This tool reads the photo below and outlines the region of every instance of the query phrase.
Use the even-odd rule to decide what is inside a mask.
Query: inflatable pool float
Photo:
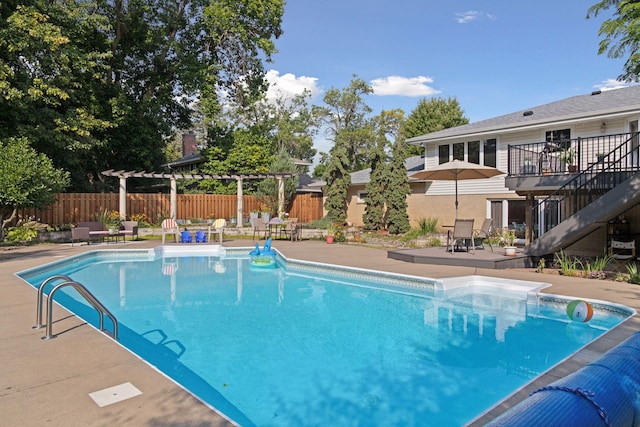
[[[274,267],[275,265],[275,257],[270,255],[266,256],[260,255],[256,255],[258,256],[252,256],[251,259],[251,267],[265,268]]]
[[[256,243],[255,249],[249,252],[249,254],[251,257],[251,266],[255,267],[264,268],[271,267],[275,266],[275,261],[276,251],[270,248],[271,241],[270,237],[265,243],[261,251],[259,247],[258,243]]]

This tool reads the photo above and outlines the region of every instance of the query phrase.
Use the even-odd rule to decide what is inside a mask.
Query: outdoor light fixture
[[[600,128],[600,130],[603,134],[606,130],[606,123],[604,122],[602,122]]]

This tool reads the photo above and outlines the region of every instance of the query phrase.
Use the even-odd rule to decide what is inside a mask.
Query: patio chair
[[[475,251],[473,239],[474,239],[473,219],[456,219],[454,225],[454,229],[447,232],[447,249],[453,254],[455,250],[460,248],[464,245],[468,253],[470,246],[472,251]]]
[[[299,227],[297,218],[289,218],[285,226],[281,229],[281,233],[285,235],[286,238],[290,238],[291,241],[298,240],[299,236]]]
[[[161,222],[162,232],[162,243],[165,244],[165,236],[168,234],[173,234],[175,243],[177,243],[179,234],[178,230],[178,226],[176,221],[172,219],[166,219]]]
[[[486,218],[483,223],[480,229],[474,230],[475,239],[480,239],[480,244],[483,248],[485,243],[489,246],[492,252],[493,252],[492,246],[489,240],[488,240],[490,236],[492,231],[492,227],[493,219],[491,218]],[[474,239],[474,246],[476,246],[476,243]]]
[[[197,232],[196,230],[195,241],[197,243],[205,243],[207,242],[207,238],[206,233],[202,230],[198,230]]]
[[[262,238],[266,239],[269,232],[269,230],[268,223],[261,217],[254,219],[253,240],[255,240],[256,233],[258,233],[259,241],[260,239],[260,233],[264,233],[264,237]]]
[[[635,240],[630,241],[626,242],[614,240],[611,240],[609,249],[609,253],[613,261],[619,269],[624,266],[628,263],[635,260],[636,254]]]
[[[138,238],[138,222],[136,221],[125,221],[122,223],[125,236],[130,234],[133,241],[134,237],[136,241]]]
[[[182,243],[192,243],[192,237],[190,232],[186,230],[180,233],[181,236],[180,241]]]
[[[211,231],[217,232],[219,235],[219,239],[220,243],[223,243],[223,231],[226,226],[226,220],[222,218],[217,218],[212,225],[213,229],[215,229]]]
[[[71,240],[71,244],[73,247],[74,242],[81,241],[86,241],[89,246],[90,242],[90,229],[87,227],[74,227],[76,228],[72,228],[71,232],[72,236]]]

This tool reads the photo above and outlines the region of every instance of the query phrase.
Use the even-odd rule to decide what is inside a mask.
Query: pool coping
[[[5,384],[0,402],[0,409],[9,425],[36,425],[47,421],[54,425],[64,424],[70,417],[85,425],[104,425],[126,419],[140,426],[161,421],[168,424],[200,423],[205,419],[209,425],[232,425],[185,391],[157,374],[145,364],[138,363],[128,351],[124,354],[98,331],[83,326],[77,319],[61,316],[56,326],[66,331],[57,338],[44,344],[40,339],[41,332],[31,331],[35,309],[35,290],[12,275],[17,271],[96,248],[60,245],[44,248],[26,248],[24,256],[0,262],[3,297],[0,303],[0,339],[3,343],[3,353],[0,357],[0,374]],[[482,274],[519,280],[542,277],[534,272],[517,270],[496,271],[459,267],[412,265],[399,261],[387,259],[385,250],[304,241],[300,242],[276,242],[277,249],[287,256],[332,264],[347,263],[361,268],[432,277],[442,279],[452,276]],[[539,378],[474,421],[470,425],[483,425],[525,397],[532,391],[559,378],[593,360],[640,329],[640,322],[635,315]],[[622,303],[637,310],[640,306],[640,287],[622,283],[544,275],[552,293]],[[143,391],[143,395],[99,410],[89,399],[88,393],[120,383],[130,380]],[[129,243],[120,248],[159,246],[159,242]],[[247,240],[225,241],[225,247],[246,246]]]

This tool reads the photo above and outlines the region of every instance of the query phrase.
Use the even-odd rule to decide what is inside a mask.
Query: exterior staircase
[[[561,220],[558,224],[530,243],[525,249],[525,254],[531,257],[540,257],[552,254],[570,245],[598,229],[640,202],[640,168],[636,153],[629,149],[630,139],[610,151],[600,163],[596,163],[581,172],[573,179],[534,206],[534,211],[543,203],[551,201],[559,202]]]

